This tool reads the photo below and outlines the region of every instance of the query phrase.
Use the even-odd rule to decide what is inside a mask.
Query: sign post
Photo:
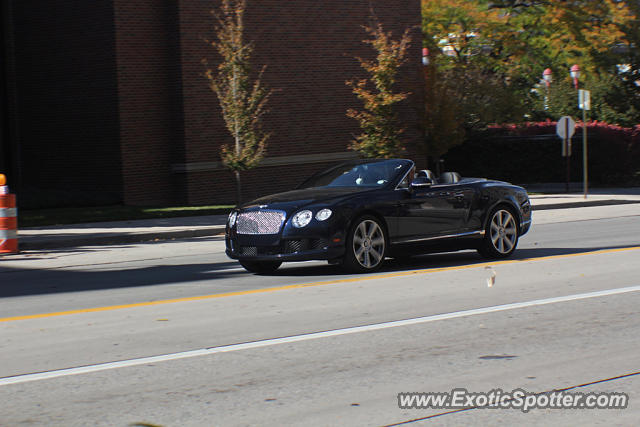
[[[583,112],[583,177],[583,181],[584,197],[586,200],[588,192],[588,165],[587,142],[587,134],[586,111],[590,109],[590,91],[581,89],[579,91],[579,107]]]
[[[569,116],[563,116],[557,121],[556,131],[557,135],[563,140],[562,145],[562,156],[566,158],[567,171],[566,176],[566,192],[569,193],[571,162],[572,147],[571,140],[575,132],[575,121]]]

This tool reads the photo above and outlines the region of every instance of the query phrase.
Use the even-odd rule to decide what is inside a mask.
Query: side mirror
[[[428,178],[423,176],[418,176],[420,177],[416,177],[411,183],[410,186],[410,190],[414,190],[424,188],[428,188],[432,186],[433,182],[432,180]]]

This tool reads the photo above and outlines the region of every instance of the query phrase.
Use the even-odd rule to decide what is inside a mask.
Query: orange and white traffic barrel
[[[0,174],[0,254],[7,253],[18,253],[17,213],[15,194],[9,194],[9,190],[6,184],[6,177],[2,174]]]

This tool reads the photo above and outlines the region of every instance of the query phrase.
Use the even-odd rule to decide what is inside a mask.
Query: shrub
[[[488,130],[468,139],[465,143],[452,149],[445,157],[447,170],[458,170],[465,175],[492,178],[523,184],[550,182],[563,182],[566,178],[566,161],[561,155],[561,141],[556,134],[556,122],[545,121],[519,125],[507,124],[490,126]],[[600,122],[589,122],[587,126],[589,167],[589,181],[597,185],[617,185],[624,186],[637,184],[640,177],[640,124],[631,129]],[[582,180],[582,124],[578,124],[572,140],[571,181],[578,181]]]

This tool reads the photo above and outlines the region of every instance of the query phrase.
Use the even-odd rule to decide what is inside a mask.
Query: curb
[[[550,204],[532,205],[532,211],[541,210],[564,209],[572,208],[589,207],[602,206],[619,205],[636,204],[640,203],[640,201],[610,199],[610,200],[585,201],[577,202],[573,202]]]
[[[53,249],[95,245],[100,246],[115,245],[133,243],[141,243],[153,241],[179,239],[202,237],[211,237],[224,234],[225,230],[224,226],[214,228],[190,230],[167,231],[136,233],[102,236],[89,236],[73,238],[66,238],[35,241],[24,241],[19,243],[19,250],[36,250]]]

